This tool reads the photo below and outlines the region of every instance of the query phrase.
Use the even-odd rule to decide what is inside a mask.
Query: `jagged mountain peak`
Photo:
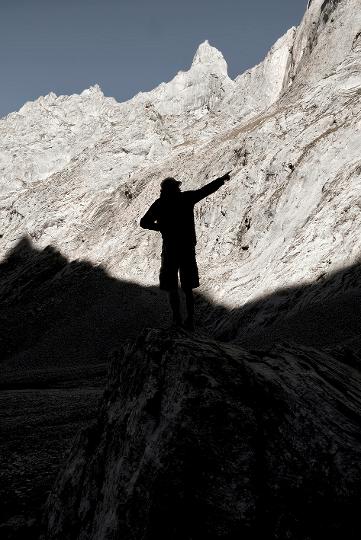
[[[192,67],[199,65],[216,67],[227,76],[227,63],[224,58],[221,52],[217,48],[210,45],[208,40],[204,40],[198,47],[193,59]]]
[[[102,97],[105,95],[104,94],[101,88],[98,84],[95,84],[86,89],[80,94],[83,96],[97,96]]]

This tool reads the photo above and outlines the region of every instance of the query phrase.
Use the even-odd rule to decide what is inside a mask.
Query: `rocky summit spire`
[[[196,52],[192,63],[192,67],[199,65],[208,66],[213,68],[227,76],[227,64],[222,54],[218,49],[214,47],[209,44],[208,40],[206,40],[200,44]]]
[[[104,95],[104,94],[101,88],[98,84],[95,84],[91,86],[83,91],[81,95],[86,96],[98,96],[103,97]]]

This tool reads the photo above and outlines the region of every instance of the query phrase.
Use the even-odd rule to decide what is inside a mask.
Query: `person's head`
[[[166,195],[166,196],[175,194],[180,192],[180,186],[182,182],[178,181],[171,177],[166,177],[161,183],[161,195]]]

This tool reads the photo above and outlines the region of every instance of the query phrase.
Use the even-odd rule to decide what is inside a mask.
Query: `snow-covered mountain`
[[[1,254],[3,258],[26,234],[38,249],[51,244],[71,259],[82,258],[101,265],[116,277],[147,285],[156,284],[159,266],[160,236],[139,228],[139,219],[158,195],[160,180],[171,175],[183,180],[183,188],[194,189],[232,168],[232,181],[197,207],[198,255],[203,293],[215,302],[233,308],[293,285],[316,281],[358,261],[360,246],[359,241],[361,160],[361,0],[314,0],[309,2],[301,26],[292,29],[275,44],[263,62],[232,80],[227,73],[227,64],[221,53],[207,42],[200,44],[188,71],[178,73],[173,80],[123,103],[104,95],[97,85],[77,95],[57,96],[53,93],[29,103],[0,121]],[[229,316],[221,325],[224,330],[231,322]],[[256,321],[262,322],[266,315],[261,313]]]

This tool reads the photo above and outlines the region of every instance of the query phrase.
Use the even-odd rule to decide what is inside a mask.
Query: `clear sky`
[[[206,39],[223,53],[229,67],[229,73],[232,78],[262,60],[272,44],[290,27],[299,23],[306,8],[307,0],[57,0],[1,0],[0,9],[0,116],[19,109],[23,103],[53,91],[58,95],[78,93],[96,83],[100,85],[104,93],[122,102],[138,92],[152,89],[161,82],[170,80],[179,70],[186,70],[190,65],[197,46]]]

